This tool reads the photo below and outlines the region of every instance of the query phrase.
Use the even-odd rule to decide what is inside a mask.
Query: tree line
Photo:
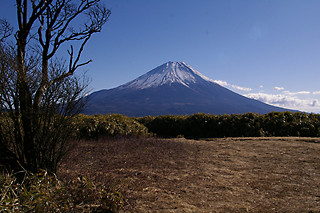
[[[284,136],[318,137],[320,136],[320,114],[312,114],[301,112],[273,112],[265,114],[259,114],[251,113],[239,114],[223,115],[197,114],[181,116],[177,115],[149,116],[138,118],[136,119],[147,127],[149,131],[161,137],[176,137],[181,136],[188,138],[202,138],[225,137],[261,137]]]

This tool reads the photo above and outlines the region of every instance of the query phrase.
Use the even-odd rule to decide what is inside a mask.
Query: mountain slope
[[[95,92],[88,96],[89,100],[84,113],[91,114],[119,113],[130,116],[162,115],[169,114],[192,114],[200,112],[214,114],[231,114],[251,112],[260,113],[267,113],[271,111],[287,111],[285,109],[272,106],[253,99],[247,98],[229,90],[215,83],[210,79],[206,77],[183,62],[168,62],[156,68],[132,81],[113,89],[107,90],[102,90]]]

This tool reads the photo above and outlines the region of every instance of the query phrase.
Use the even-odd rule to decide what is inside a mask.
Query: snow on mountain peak
[[[195,70],[184,62],[172,62],[170,61],[154,69],[132,81],[119,87],[122,88],[130,88],[143,89],[151,87],[156,87],[162,85],[170,85],[174,83],[179,83],[187,87],[189,87],[190,84],[199,82],[200,81],[207,81],[212,82],[214,81],[203,75],[199,72]]]

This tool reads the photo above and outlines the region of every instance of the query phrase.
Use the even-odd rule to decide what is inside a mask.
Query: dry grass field
[[[203,140],[169,139],[141,138],[119,138],[94,141],[80,141],[62,163],[58,175],[62,178],[68,178],[79,175],[87,176],[93,181],[111,184],[119,188],[126,200],[125,212],[320,212],[320,138],[227,138]]]

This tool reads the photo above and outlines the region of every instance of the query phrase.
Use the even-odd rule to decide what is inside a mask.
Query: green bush
[[[78,177],[78,178],[68,182],[62,182],[55,176],[50,176],[47,172],[43,171],[44,172],[36,174],[26,173],[23,181],[18,181],[14,175],[10,174],[6,174],[0,175],[0,212],[93,212],[97,211],[102,212],[117,212],[122,209],[124,205],[124,201],[121,194],[117,190],[113,190],[104,186],[98,187],[87,179],[83,177]]]
[[[185,118],[184,116],[172,115],[165,115],[161,116],[158,116],[154,118],[150,117],[146,119],[140,119],[144,121],[145,125],[148,129],[150,132],[154,133],[158,136],[165,137],[176,137],[179,135],[183,135],[183,126]]]
[[[186,137],[193,137],[197,136],[202,137],[213,137],[213,135],[216,135],[218,130],[217,121],[216,122],[217,117],[216,116],[212,116],[208,114],[204,114],[200,113],[202,114],[196,114],[189,116],[185,119],[183,135]]]
[[[320,137],[320,115],[316,114],[284,112],[273,112],[263,115],[252,113],[225,115],[213,115],[201,113],[188,116],[176,116],[172,115],[155,117],[149,116],[136,119],[148,128],[150,132],[162,137],[177,137],[178,135],[182,135],[188,138],[199,138],[222,137],[248,137],[271,136],[292,136],[315,137]]]
[[[213,115],[201,113],[188,116],[173,115],[151,116],[136,118],[132,118],[118,114],[96,115],[91,116],[81,114],[73,118],[74,132],[74,137],[82,139],[97,139],[101,137],[109,136],[113,137],[118,136],[146,136],[152,134],[162,137],[179,137],[183,136],[189,138],[231,137],[248,137],[271,136],[291,136],[316,137],[320,137],[320,115],[316,114],[284,112],[272,112],[263,115],[252,113],[225,115]],[[0,114],[0,140],[2,144],[13,140],[11,132],[12,121],[4,114]]]
[[[74,121],[75,129],[75,133],[78,138],[85,139],[98,139],[99,137],[112,136],[110,137],[119,136],[143,136],[148,135],[148,129],[143,125],[133,118],[130,118],[123,115],[118,114],[96,115],[91,116],[82,114],[75,117]]]

